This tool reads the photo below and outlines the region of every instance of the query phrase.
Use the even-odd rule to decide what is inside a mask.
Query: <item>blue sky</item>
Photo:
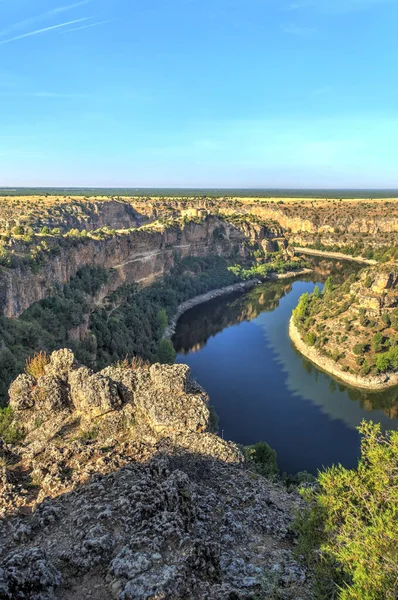
[[[0,185],[96,186],[307,187],[398,187],[398,46],[396,42],[398,1],[391,0],[0,0]]]

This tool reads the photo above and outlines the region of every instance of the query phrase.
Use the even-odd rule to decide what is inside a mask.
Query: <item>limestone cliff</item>
[[[379,248],[383,246],[393,246],[398,244],[398,205],[397,201],[351,200],[330,200],[320,199],[312,201],[295,199],[291,201],[268,202],[264,200],[254,204],[249,202],[245,203],[243,210],[267,220],[272,220],[280,224],[291,245],[304,246],[320,243],[325,246],[342,248],[360,243],[365,248]]]
[[[110,600],[246,600],[267,597],[295,600],[311,597],[305,571],[293,559],[290,525],[294,511],[301,502],[295,493],[287,494],[284,488],[249,471],[237,446],[219,438],[210,431],[209,399],[203,389],[190,379],[189,368],[183,365],[164,366],[110,367],[99,373],[94,373],[77,364],[71,351],[62,350],[53,354],[36,375],[21,375],[10,388],[10,403],[15,412],[17,425],[24,427],[26,437],[19,446],[1,445],[0,591],[0,598],[14,600]]]
[[[225,255],[235,253],[244,257],[248,250],[244,243],[266,240],[266,245],[272,245],[272,239],[276,239],[280,233],[266,227],[239,227],[210,216],[199,222],[191,221],[183,225],[175,224],[160,228],[144,228],[122,231],[104,239],[80,238],[68,246],[60,246],[56,239],[51,243],[55,246],[38,272],[33,272],[27,267],[20,267],[12,269],[0,268],[0,311],[9,318],[17,317],[32,304],[52,294],[57,288],[67,282],[84,266],[101,266],[113,271],[109,287],[105,292],[115,289],[125,282],[131,283],[138,282],[148,283],[168,272],[175,262],[175,258],[192,255],[201,256],[211,253]]]
[[[362,269],[359,273],[350,275],[341,286],[329,281],[324,293],[304,294],[294,312],[290,328],[290,334],[299,350],[319,366],[352,385],[375,390],[398,385],[398,269],[396,263],[387,263]]]

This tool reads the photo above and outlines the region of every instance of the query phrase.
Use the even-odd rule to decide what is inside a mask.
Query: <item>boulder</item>
[[[16,411],[21,411],[29,409],[34,406],[34,400],[32,396],[32,390],[36,380],[31,375],[23,374],[18,376],[9,388],[9,403],[12,409]]]
[[[70,396],[75,409],[80,412],[94,415],[98,415],[121,407],[122,401],[119,395],[117,384],[107,377],[99,373],[95,374],[86,367],[82,367],[75,370],[69,374]]]
[[[156,432],[165,435],[170,435],[189,432],[202,432],[208,430],[210,419],[209,400],[207,395],[202,388],[190,380],[190,369],[185,365],[164,365],[156,364],[151,367],[149,372],[150,376],[139,381],[135,395],[135,403],[145,415],[151,426]]]

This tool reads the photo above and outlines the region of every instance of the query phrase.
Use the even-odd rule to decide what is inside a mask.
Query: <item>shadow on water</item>
[[[317,259],[312,274],[299,280],[270,281],[248,292],[217,298],[184,314],[179,321],[173,342],[178,353],[177,361],[189,364],[195,377],[205,387],[220,418],[220,429],[227,438],[247,445],[264,439],[277,450],[279,466],[283,471],[294,472],[304,469],[314,473],[320,468],[340,462],[349,468],[355,466],[359,452],[359,436],[356,428],[363,419],[380,422],[384,428],[394,429],[398,427],[398,387],[379,393],[371,393],[346,386],[316,368],[294,348],[288,335],[288,322],[301,294],[307,291],[311,292],[316,284],[322,284],[331,273],[335,281],[342,281],[351,273],[360,268],[354,263],[339,263]]]

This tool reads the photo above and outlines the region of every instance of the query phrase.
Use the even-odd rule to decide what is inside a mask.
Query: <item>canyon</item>
[[[48,257],[37,273],[26,267],[8,269],[0,267],[0,311],[9,318],[17,317],[34,303],[53,294],[59,287],[66,283],[84,266],[100,266],[112,272],[109,286],[102,291],[104,295],[126,283],[138,282],[145,285],[168,272],[175,263],[176,259],[188,256],[202,256],[208,254],[243,257],[249,255],[249,250],[244,243],[258,243],[267,249],[273,249],[273,241],[283,238],[281,230],[275,226],[266,227],[253,224],[233,225],[217,218],[209,216],[198,223],[191,221],[185,224],[173,224],[157,228],[141,228],[122,231],[105,239],[79,238],[71,247],[60,247],[55,255]],[[55,247],[57,243],[56,238],[50,241]]]

